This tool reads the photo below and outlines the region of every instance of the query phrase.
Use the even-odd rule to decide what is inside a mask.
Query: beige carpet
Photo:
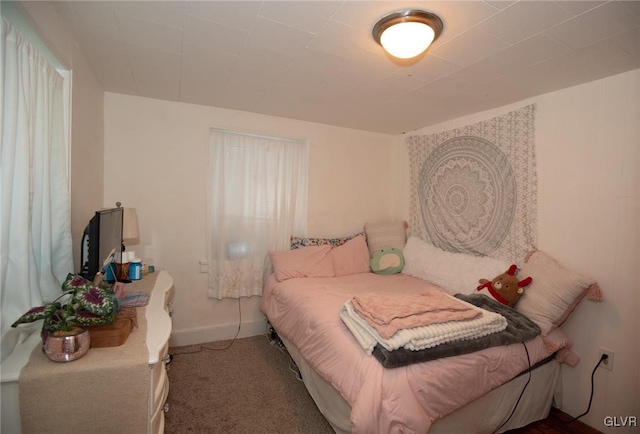
[[[218,351],[203,350],[193,354],[177,354],[192,351],[198,351],[200,345],[170,348],[170,354],[174,355],[168,374],[170,383],[168,402],[171,410],[166,414],[165,429],[166,434],[195,433],[228,433],[329,434],[334,432],[315,405],[303,384],[290,369],[290,358],[275,345],[271,345],[264,335],[235,340],[229,349]],[[202,345],[211,348],[226,348],[231,341],[222,341]]]

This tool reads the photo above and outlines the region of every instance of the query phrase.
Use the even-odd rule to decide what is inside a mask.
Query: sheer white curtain
[[[269,250],[289,249],[291,233],[305,233],[307,205],[307,141],[273,138],[211,129],[208,189],[208,227],[209,297],[217,299],[261,295],[265,262]]]
[[[0,192],[1,238],[0,297],[2,342],[1,347],[2,359],[9,355],[25,328],[11,329],[10,325],[27,310],[59,295],[66,274],[73,271],[68,172],[68,151],[64,134],[63,78],[14,26],[2,17],[2,98],[0,130],[0,176],[1,181]]]

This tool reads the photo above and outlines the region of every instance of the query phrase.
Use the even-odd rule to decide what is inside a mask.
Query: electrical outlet
[[[614,352],[611,350],[606,349],[601,347],[600,352],[600,356],[601,358],[604,353],[608,356],[606,360],[602,361],[602,363],[600,363],[600,367],[610,371],[613,371],[614,358]]]

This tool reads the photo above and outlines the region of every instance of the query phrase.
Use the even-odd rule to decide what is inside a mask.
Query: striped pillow
[[[403,250],[407,240],[406,233],[407,224],[403,221],[396,222],[372,223],[365,223],[365,230],[370,257],[378,250],[384,247],[392,247],[401,251]]]

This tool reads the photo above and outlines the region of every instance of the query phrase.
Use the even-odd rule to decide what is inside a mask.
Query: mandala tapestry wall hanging
[[[535,105],[530,105],[487,121],[432,135],[415,135],[407,138],[411,174],[410,211],[410,233],[437,246],[443,250],[496,257],[517,263],[522,261],[528,251],[535,249],[537,233],[537,185],[535,159]]]

